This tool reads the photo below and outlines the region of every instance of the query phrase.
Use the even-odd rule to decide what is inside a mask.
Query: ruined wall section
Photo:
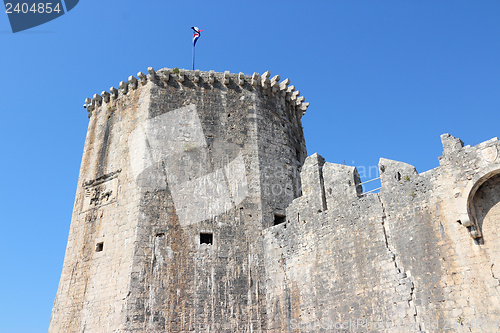
[[[427,323],[433,323],[439,318],[449,318],[442,305],[448,296],[444,290],[441,281],[441,277],[446,274],[446,264],[445,259],[449,250],[449,239],[443,231],[443,220],[439,210],[439,197],[433,195],[434,186],[439,183],[439,169],[434,169],[419,175],[413,166],[400,162],[384,159],[380,159],[379,166],[382,187],[379,195],[384,211],[384,231],[386,235],[388,248],[394,256],[394,261],[398,274],[402,278],[396,292],[403,292],[407,302],[405,307],[400,308],[389,319],[403,326],[410,326],[417,330],[429,330]]]
[[[499,222],[488,218],[490,212],[494,217],[499,198],[495,194],[500,192],[495,176],[500,172],[500,162],[498,155],[500,148],[499,141],[495,138],[473,146],[465,146],[461,140],[444,133],[441,137],[444,149],[439,168],[441,176],[435,191],[440,200],[439,206],[443,220],[444,231],[449,238],[452,251],[448,251],[449,256],[445,258],[448,265],[445,275],[442,280],[445,290],[454,296],[451,302],[447,302],[448,317],[462,318],[466,322],[474,321],[475,331],[498,331],[498,324],[492,325],[500,312],[498,271],[499,257],[496,250],[500,245],[494,231]],[[481,328],[476,324],[481,322],[489,324]],[[485,210],[475,211],[481,207],[490,207]],[[486,233],[483,221],[486,216]]]
[[[466,328],[474,332],[493,332],[497,330],[500,307],[498,299],[498,239],[495,222],[500,210],[499,197],[500,190],[498,178],[500,167],[498,159],[499,143],[495,138],[474,147],[464,146],[461,141],[448,135],[442,135],[444,151],[440,167],[418,174],[412,165],[381,158],[379,165],[382,187],[380,193],[361,195],[357,171],[352,167],[325,162],[318,154],[306,158],[301,175],[303,196],[294,200],[286,210],[287,222],[265,230],[263,237],[266,272],[268,327],[281,331],[300,329],[312,332],[322,328],[336,328],[347,324],[352,331],[366,331],[370,323],[391,331],[418,331],[435,332],[447,329],[458,330]]]
[[[498,283],[494,268],[499,258],[495,249],[500,245],[495,233],[484,234],[474,208],[475,204],[489,207],[481,211],[485,216],[498,202],[498,197],[493,194],[500,192],[500,188],[494,177],[500,170],[498,159],[499,142],[496,138],[472,147],[464,145],[460,139],[445,134],[441,136],[443,144],[443,155],[440,159],[440,167],[418,175],[411,166],[398,162],[381,160],[379,166],[381,170],[382,182],[381,198],[386,212],[386,224],[399,265],[409,272],[413,285],[413,301],[417,323],[439,323],[440,327],[458,325],[476,332],[497,331],[499,323],[496,319],[500,310],[498,298]]]

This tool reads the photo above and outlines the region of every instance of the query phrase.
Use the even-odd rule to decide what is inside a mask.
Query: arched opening
[[[500,174],[496,173],[484,181],[477,189],[474,194],[469,206],[471,216],[475,221],[480,233],[483,237],[482,243],[489,248],[492,245],[491,251],[497,248],[500,255],[500,246],[495,246],[500,244]]]
[[[474,238],[477,244],[482,244],[482,228],[486,215],[492,216],[495,215],[496,207],[490,214],[489,212],[495,204],[492,205],[495,199],[490,192],[495,192],[500,191],[498,187],[498,178],[495,176],[500,175],[500,164],[498,163],[486,167],[478,171],[469,181],[458,196],[456,197],[457,211],[457,221],[467,228],[472,238]],[[476,196],[480,188],[482,188],[480,193]],[[480,227],[478,219],[482,220]]]

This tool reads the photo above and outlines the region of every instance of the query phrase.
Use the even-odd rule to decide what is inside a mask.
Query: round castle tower
[[[63,270],[49,328],[50,332],[114,331],[119,332],[174,331],[261,331],[267,328],[262,247],[258,240],[264,228],[286,221],[285,208],[301,194],[299,170],[307,155],[301,122],[308,105],[286,78],[281,83],[279,74],[271,78],[269,73],[251,75],[164,69],[156,71],[148,67],[148,75],[141,73],[114,88],[86,100],[89,122]]]

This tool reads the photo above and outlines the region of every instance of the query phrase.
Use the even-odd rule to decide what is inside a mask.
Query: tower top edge
[[[104,103],[108,103],[112,100],[117,99],[121,96],[127,95],[129,91],[138,89],[149,82],[157,84],[168,83],[171,79],[182,85],[191,84],[200,87],[204,84],[213,86],[226,87],[235,84],[245,89],[254,90],[259,87],[264,90],[268,90],[272,93],[282,97],[304,115],[308,108],[309,104],[294,86],[290,84],[290,79],[287,78],[281,81],[280,75],[271,76],[271,72],[267,71],[262,74],[255,72],[251,75],[246,75],[241,72],[236,74],[229,71],[219,72],[211,71],[190,70],[174,68],[163,68],[155,71],[153,67],[147,67],[147,74],[138,71],[137,77],[130,75],[127,82],[121,81],[118,86],[119,88],[112,87],[107,91],[102,91],[101,94],[94,94],[92,98],[86,98],[83,106],[88,112],[90,118],[93,111]]]

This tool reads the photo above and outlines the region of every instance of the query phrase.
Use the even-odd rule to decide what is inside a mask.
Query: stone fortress
[[[439,167],[420,174],[409,164],[381,158],[379,164],[381,188],[379,193],[364,193],[356,167],[325,162],[319,154],[307,155],[301,120],[309,105],[288,80],[267,73],[251,75],[149,68],[148,75],[141,73],[109,91],[86,100],[89,121],[63,269],[48,332],[444,332],[497,332],[500,328],[500,223],[500,143],[496,138],[471,147],[449,134],[442,135],[443,151]]]

